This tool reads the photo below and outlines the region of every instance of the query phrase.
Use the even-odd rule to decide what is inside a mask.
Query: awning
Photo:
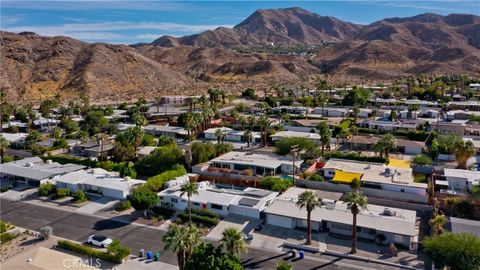
[[[389,162],[388,166],[390,167],[399,168],[407,168],[407,169],[411,168],[411,162],[412,161],[408,160],[390,159]]]
[[[335,175],[332,181],[338,183],[343,183],[350,184],[355,178],[359,180],[361,179],[362,175],[363,174],[357,173],[353,173],[336,170],[335,171]]]

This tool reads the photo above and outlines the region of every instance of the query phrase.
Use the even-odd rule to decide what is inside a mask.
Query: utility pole
[[[291,145],[292,162],[292,170],[293,182],[293,186],[295,186],[295,160],[297,155],[298,149],[298,145],[293,145],[292,147]]]

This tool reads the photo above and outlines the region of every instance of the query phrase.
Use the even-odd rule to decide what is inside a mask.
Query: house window
[[[187,201],[183,199],[181,201],[184,203]]]
[[[223,210],[223,206],[221,205],[215,204],[211,204],[210,206],[212,209]]]
[[[403,189],[401,189],[400,192],[404,193],[406,191]]]
[[[172,198],[169,200],[173,203],[178,203],[178,199],[176,198]]]
[[[192,205],[195,206],[200,206],[200,203],[196,202],[192,202]]]

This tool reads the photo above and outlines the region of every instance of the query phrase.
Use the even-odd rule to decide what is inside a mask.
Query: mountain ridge
[[[150,43],[140,43],[129,46],[100,43],[87,43],[67,37],[45,37],[29,32],[18,33],[0,32],[0,67],[1,75],[0,89],[5,90],[12,99],[23,99],[36,100],[60,93],[69,98],[82,93],[100,100],[128,99],[137,94],[149,97],[165,94],[196,94],[212,87],[220,87],[235,94],[248,86],[260,90],[279,83],[294,86],[312,87],[317,74],[327,74],[333,83],[348,80],[353,83],[361,81],[382,81],[417,74],[445,74],[462,73],[480,78],[480,16],[465,14],[438,15],[429,13],[403,18],[387,18],[364,26],[342,21],[333,17],[319,15],[300,8],[279,9],[257,10],[233,28],[222,27],[183,37],[162,36]]]

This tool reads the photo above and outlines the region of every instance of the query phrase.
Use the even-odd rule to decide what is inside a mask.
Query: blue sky
[[[321,15],[334,17],[355,23],[366,24],[388,17],[406,17],[428,12],[441,14],[464,13],[480,15],[480,1],[457,1],[453,0],[435,1],[353,1],[199,1],[120,1],[116,0],[100,1],[73,1],[69,0],[59,1],[26,1],[22,0],[8,1],[1,0],[1,17],[0,26],[1,30],[14,32],[31,31],[47,36],[64,35],[90,42],[102,42],[132,44],[139,42],[150,42],[163,35],[181,36],[201,32],[208,29],[214,29],[219,26],[231,27],[240,22],[257,9],[277,8],[298,6]]]

